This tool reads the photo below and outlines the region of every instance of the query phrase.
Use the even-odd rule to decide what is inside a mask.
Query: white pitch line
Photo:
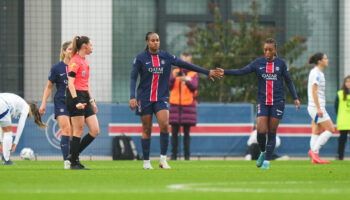
[[[288,185],[309,184],[307,185],[316,184],[311,181],[305,181],[307,182],[299,181],[291,181],[281,182],[277,181],[271,182],[263,181],[261,182],[243,182],[221,183],[201,183],[179,184],[169,185],[167,188],[173,191],[184,191],[207,192],[216,192],[239,193],[294,193],[292,194],[298,193],[333,194],[339,194],[350,193],[350,191],[336,188],[319,188],[315,189],[301,188],[257,188],[250,185]],[[247,188],[246,185],[249,185],[253,188]],[[349,183],[349,181],[344,181],[344,183]],[[240,186],[245,185],[244,188]]]

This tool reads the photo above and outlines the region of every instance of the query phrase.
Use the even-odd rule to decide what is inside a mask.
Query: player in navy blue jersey
[[[67,66],[71,58],[72,44],[71,40],[63,43],[61,51],[60,59],[61,61],[53,66],[50,71],[46,87],[43,96],[41,105],[39,111],[42,116],[46,110],[46,104],[47,100],[51,93],[53,84],[56,84],[57,91],[55,92],[54,100],[55,118],[59,125],[62,134],[60,143],[61,149],[63,155],[64,163],[64,169],[70,169],[70,162],[66,159],[70,151],[70,141],[71,129],[69,113],[66,106],[65,101],[65,93],[67,86],[68,81],[67,72]]]
[[[294,99],[294,103],[299,110],[300,104],[285,61],[277,57],[277,43],[274,39],[270,38],[265,41],[264,50],[265,57],[255,59],[253,62],[241,69],[225,70],[218,68],[217,71],[221,75],[244,75],[254,71],[258,79],[257,123],[257,139],[261,152],[261,153],[257,161],[257,167],[262,167],[262,169],[269,169],[269,163],[275,147],[276,141],[276,133],[279,123],[282,118],[284,110],[286,97],[283,87],[283,79],[284,79],[290,92]],[[266,133],[268,138],[266,144]]]
[[[132,110],[136,110],[136,114],[141,116],[143,130],[142,135],[142,147],[144,160],[143,169],[152,169],[149,158],[150,150],[150,140],[152,129],[152,115],[155,113],[160,129],[160,144],[161,154],[159,167],[166,169],[171,169],[166,160],[169,136],[169,132],[168,128],[169,124],[169,105],[168,101],[169,95],[169,81],[171,70],[171,66],[173,65],[193,71],[199,72],[208,75],[213,81],[213,77],[220,77],[215,70],[207,70],[190,63],[188,63],[165,51],[160,50],[159,47],[160,43],[158,34],[154,32],[147,32],[146,37],[147,46],[146,50],[137,55],[134,61],[130,78],[130,107]],[[138,75],[140,75],[140,81],[137,90],[137,97],[135,94],[136,83]]]

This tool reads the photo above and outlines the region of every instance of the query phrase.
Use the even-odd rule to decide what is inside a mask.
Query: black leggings
[[[344,131],[340,131],[340,136],[338,140],[338,158],[341,160],[345,159],[344,158],[344,152],[345,146],[347,139],[347,137],[349,130],[342,130]]]
[[[171,139],[172,143],[172,153],[171,158],[173,159],[177,159],[178,145],[178,135],[180,127],[180,125],[178,124],[172,124],[172,135]],[[183,126],[182,124],[184,131],[184,156],[185,160],[189,160],[190,154],[190,125],[188,125],[184,124]]]

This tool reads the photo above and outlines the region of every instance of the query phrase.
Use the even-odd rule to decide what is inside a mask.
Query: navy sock
[[[276,143],[276,133],[268,133],[268,139],[266,147],[266,156],[265,160],[269,161],[270,160],[271,160],[272,155],[274,151]]]
[[[263,134],[258,132],[257,135],[257,139],[259,147],[261,152],[265,152],[266,140],[266,134]]]
[[[62,134],[60,144],[63,157],[64,160],[67,160],[67,157],[70,151],[70,136],[63,136]]]
[[[82,139],[80,144],[79,153],[81,153],[92,141],[96,138],[92,137],[89,133],[85,135],[83,139]]]
[[[168,144],[169,142],[169,133],[162,133],[161,131],[160,136],[160,143],[161,155],[167,155]]]
[[[145,160],[149,160],[150,151],[150,147],[151,141],[150,139],[141,139],[142,149],[143,155],[143,159]]]

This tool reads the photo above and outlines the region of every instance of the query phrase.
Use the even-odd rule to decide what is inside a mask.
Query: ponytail
[[[81,48],[83,44],[88,44],[90,40],[89,37],[85,36],[76,36],[73,38],[72,45],[72,51],[71,55],[74,56]]]
[[[72,42],[71,41],[67,41],[63,43],[61,49],[60,57],[60,61],[63,61],[65,57],[65,56],[63,52],[64,51],[66,51],[69,46]]]
[[[44,123],[42,121],[41,116],[39,112],[39,109],[35,103],[28,103],[28,104],[30,108],[30,113],[31,113],[30,115],[33,119],[36,125],[40,127],[41,128],[47,128],[48,126]]]
[[[317,65],[319,60],[322,60],[324,55],[324,53],[319,52],[313,55],[309,58],[309,64],[313,64]]]

